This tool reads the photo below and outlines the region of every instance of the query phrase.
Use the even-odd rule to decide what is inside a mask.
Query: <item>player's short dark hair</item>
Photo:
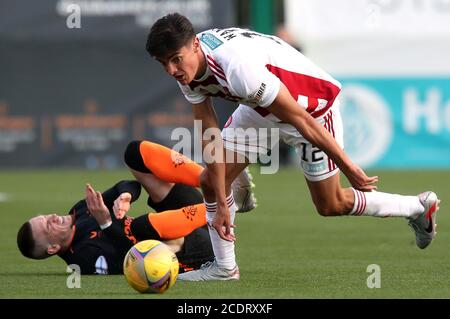
[[[195,37],[194,29],[192,23],[184,16],[178,13],[173,13],[165,16],[156,21],[151,28],[147,38],[146,47],[147,52],[152,56],[158,58],[163,58],[177,51],[184,46]]]
[[[31,223],[27,221],[20,228],[17,235],[17,244],[22,255],[29,258],[35,258],[33,253],[35,248],[35,243],[33,237]]]
[[[41,252],[37,251],[39,247],[36,243],[36,241],[33,236],[33,232],[31,223],[27,220],[20,228],[17,235],[17,244],[23,256],[33,259],[44,259],[51,256],[46,250]]]

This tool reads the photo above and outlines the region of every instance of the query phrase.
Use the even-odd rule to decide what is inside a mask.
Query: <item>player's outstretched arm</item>
[[[336,164],[346,176],[353,187],[362,191],[370,191],[376,189],[375,183],[378,181],[378,176],[368,177],[360,167],[351,161],[327,130],[323,127],[305,110],[298,106],[297,102],[293,99],[288,90],[283,84],[281,84],[280,91],[272,104],[268,108],[269,111],[283,121],[291,124],[310,142],[326,153]]]

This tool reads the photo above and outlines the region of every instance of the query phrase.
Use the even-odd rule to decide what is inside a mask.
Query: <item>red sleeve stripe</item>
[[[216,69],[215,68],[214,64],[213,66],[208,60],[208,64],[213,74],[225,81],[227,82],[227,80],[224,74],[222,73],[218,73],[220,72]]]
[[[218,71],[224,75],[225,75],[225,73],[222,67],[209,55],[207,55],[207,58],[209,62],[213,64]]]
[[[227,81],[226,78],[225,73],[220,65],[209,55],[207,55],[207,62],[212,72],[217,76],[225,81]]]

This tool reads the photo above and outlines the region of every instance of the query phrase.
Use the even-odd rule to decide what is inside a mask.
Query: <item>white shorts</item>
[[[297,155],[300,160],[300,165],[306,178],[310,181],[319,181],[324,180],[336,174],[338,169],[334,162],[322,151],[315,147],[300,134],[291,124],[279,123],[269,117],[264,117],[248,106],[244,105],[240,105],[229,118],[222,131],[222,135],[225,148],[232,151],[245,156],[252,163],[257,162],[253,159],[263,156],[267,156],[268,152],[274,154],[274,147],[278,147],[278,138],[295,148]],[[336,100],[334,104],[325,114],[320,117],[316,118],[317,122],[324,126],[327,131],[333,136],[339,145],[343,148],[343,128],[341,116],[339,110],[339,102]]]

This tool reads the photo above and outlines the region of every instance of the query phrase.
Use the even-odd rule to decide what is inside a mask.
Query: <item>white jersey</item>
[[[250,106],[263,116],[268,116],[268,119],[279,121],[276,117],[270,114],[265,108],[272,104],[279,91],[281,82],[285,85],[298,104],[304,108],[314,117],[318,117],[324,114],[333,104],[340,91],[341,84],[313,63],[298,51],[277,37],[263,34],[240,28],[230,28],[228,29],[213,29],[202,32],[197,35],[207,63],[207,69],[202,78],[194,80],[189,85],[182,85],[178,83],[187,100],[193,104],[201,103],[209,96],[218,96]]]

